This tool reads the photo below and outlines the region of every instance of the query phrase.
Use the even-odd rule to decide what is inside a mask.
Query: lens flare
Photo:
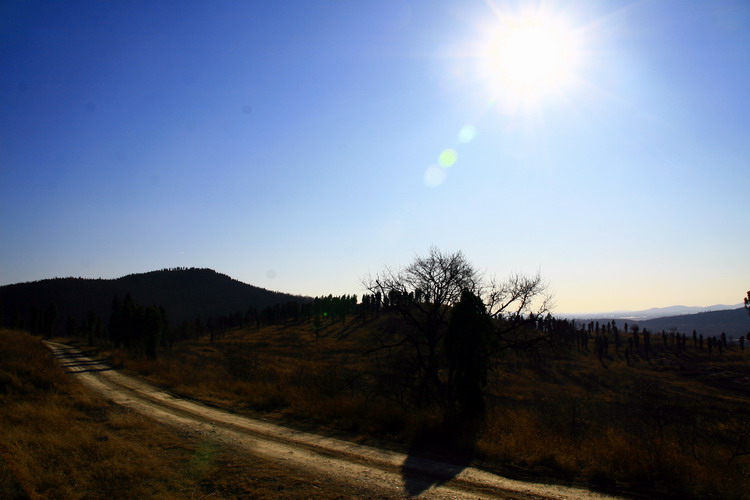
[[[431,165],[425,170],[423,178],[424,183],[427,187],[434,188],[444,183],[447,177],[447,171],[443,168],[436,165]]]
[[[460,130],[458,138],[460,142],[465,144],[471,142],[475,137],[477,133],[476,127],[472,125],[466,125]]]
[[[457,152],[453,149],[446,149],[439,155],[439,163],[441,167],[447,168],[451,167],[457,160]]]

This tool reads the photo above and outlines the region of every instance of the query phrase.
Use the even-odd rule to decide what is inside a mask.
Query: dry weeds
[[[746,498],[750,485],[750,456],[731,457],[738,446],[750,446],[750,425],[747,410],[750,405],[750,386],[739,383],[729,384],[721,377],[750,381],[749,351],[728,350],[721,359],[693,349],[678,354],[657,347],[649,359],[633,358],[630,365],[614,353],[601,364],[593,353],[549,349],[499,359],[487,393],[490,409],[484,426],[473,442],[474,452],[483,465],[500,470],[612,490],[680,498]],[[383,327],[388,319],[363,323],[357,318],[326,325],[317,338],[310,325],[299,324],[233,331],[213,344],[203,340],[179,344],[158,362],[128,359],[123,352],[110,353],[119,363],[185,395],[252,414],[282,419],[286,423],[333,433],[342,433],[353,439],[403,448],[427,431],[448,437],[438,408],[415,408],[403,393],[409,368],[399,362],[399,352],[380,351],[369,355],[373,329]]]
[[[199,436],[175,432],[127,409],[113,405],[90,393],[54,363],[50,352],[39,339],[18,331],[0,330],[0,449],[0,498],[60,499],[205,498],[323,498],[352,497],[359,493],[353,485],[328,481],[324,488],[309,474],[293,471],[278,463],[240,454]]]

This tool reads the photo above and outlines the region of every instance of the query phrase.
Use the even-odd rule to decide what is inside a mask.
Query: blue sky
[[[462,250],[477,267],[501,278],[512,272],[541,273],[551,285],[558,312],[590,312],[674,305],[737,304],[750,286],[748,214],[750,210],[750,4],[742,1],[689,2],[675,1],[530,2],[478,1],[330,1],[293,2],[61,2],[7,1],[0,10],[0,285],[59,276],[112,278],[171,266],[209,267],[256,286],[306,295],[362,293],[361,278],[389,266],[405,265],[434,244],[446,251]],[[506,90],[506,80],[479,71],[488,38],[509,30],[510,20],[532,11],[557,19],[575,41],[576,62],[565,68],[571,79],[555,82],[531,101]],[[445,149],[455,152],[455,162],[439,162]]]

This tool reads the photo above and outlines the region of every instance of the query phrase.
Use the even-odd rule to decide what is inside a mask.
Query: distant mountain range
[[[668,332],[673,328],[680,332],[690,334],[693,330],[706,336],[715,336],[725,333],[729,337],[737,338],[741,336],[750,334],[750,318],[746,309],[742,307],[737,309],[714,311],[685,315],[657,318],[644,321],[636,321],[639,326],[653,332],[659,332],[663,330]]]
[[[692,306],[685,306],[679,305],[660,308],[653,308],[642,310],[621,310],[609,312],[582,314],[572,314],[562,313],[557,315],[561,317],[581,319],[600,319],[604,318],[613,319],[626,319],[634,321],[643,321],[651,319],[682,315],[687,315],[707,312],[738,309],[744,306],[741,304],[730,305],[718,304],[706,307]]]
[[[114,296],[122,300],[129,293],[135,303],[144,306],[155,305],[164,307],[170,324],[175,325],[183,321],[193,321],[199,316],[203,319],[233,314],[239,311],[243,314],[251,307],[258,310],[281,303],[311,300],[305,297],[271,291],[240,282],[210,269],[189,268],[177,268],[130,275],[115,279],[58,278],[8,285],[0,287],[0,324],[10,325],[14,314],[28,325],[33,309],[40,313],[53,303],[57,311],[56,328],[58,333],[68,317],[81,322],[91,310],[106,323],[110,317]]]
[[[691,334],[694,329],[705,337],[716,336],[726,332],[727,336],[737,338],[750,332],[750,316],[741,304],[735,305],[717,305],[706,307],[698,307],[676,306],[661,308],[655,308],[639,311],[623,311],[599,314],[579,315],[566,314],[561,316],[586,322],[597,321],[601,324],[614,320],[622,327],[626,323],[631,325],[636,324],[653,332],[669,331],[675,328],[677,332]]]

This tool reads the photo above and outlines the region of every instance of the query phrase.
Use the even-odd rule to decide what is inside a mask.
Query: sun
[[[527,89],[533,92],[543,91],[545,88],[557,86],[561,81],[570,67],[572,56],[566,34],[555,27],[534,19],[512,27],[501,35],[493,57],[498,75],[510,85],[516,86],[521,90]]]
[[[561,20],[548,13],[538,10],[526,13],[500,17],[497,23],[484,30],[485,38],[478,49],[479,77],[488,87],[494,98],[519,107],[535,105],[548,98],[565,92],[575,80],[576,71],[580,62],[581,51],[575,32]]]

